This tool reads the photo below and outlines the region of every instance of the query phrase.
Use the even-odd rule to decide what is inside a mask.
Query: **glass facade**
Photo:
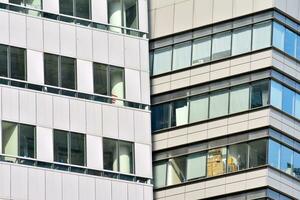
[[[9,0],[9,3],[16,4],[23,6],[24,6],[36,9],[42,9],[42,0]]]
[[[62,14],[74,16],[81,18],[90,19],[91,17],[91,4],[90,0],[59,0],[59,5],[60,13]]]

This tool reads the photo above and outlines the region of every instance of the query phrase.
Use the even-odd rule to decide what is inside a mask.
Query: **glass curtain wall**
[[[9,0],[9,3],[16,4],[23,6],[24,6],[36,9],[42,9],[42,0]]]
[[[59,0],[59,5],[60,13],[62,14],[69,15],[81,18],[90,19],[91,17],[91,1],[89,0]]]

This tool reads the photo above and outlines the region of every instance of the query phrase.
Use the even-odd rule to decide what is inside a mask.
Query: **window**
[[[192,64],[201,64],[207,62],[209,62],[211,58],[211,38],[210,36],[208,37],[202,38],[194,40],[193,43],[193,53]]]
[[[226,91],[220,91],[212,93],[210,97],[210,105],[209,112],[210,118],[213,118],[223,116],[228,114],[228,99],[229,95],[228,94],[228,90],[224,90]]]
[[[90,19],[91,12],[90,9],[91,5],[90,0],[61,0],[59,1],[60,7],[60,13],[62,14],[74,16],[81,18]]]
[[[283,97],[282,100],[283,98],[282,105],[283,103],[282,107],[283,111],[291,115],[294,115],[294,110],[295,96],[295,92],[285,87],[283,87],[283,91],[282,93]]]
[[[258,166],[265,165],[266,163],[267,153],[267,149],[266,140],[256,140],[258,141],[253,141],[248,143],[249,151],[249,168],[257,167]]]
[[[227,172],[234,172],[246,169],[247,168],[248,150],[248,145],[246,143],[242,144],[232,145],[228,147],[227,167]]]
[[[283,51],[284,51],[285,45],[285,27],[278,23],[274,22],[273,25],[273,46],[274,46],[279,49]]]
[[[297,39],[297,59],[300,60],[300,37],[298,34]]]
[[[292,150],[288,148],[283,145],[281,145],[280,158],[280,169],[286,173],[290,174],[291,176],[292,174],[293,158],[293,152]]]
[[[41,9],[42,7],[42,5],[41,0],[9,0],[9,3],[17,4],[19,5],[28,7],[36,9]]]
[[[14,156],[20,156],[24,157],[35,158],[35,127],[33,126],[8,122],[2,122],[2,150],[4,154],[6,154]]]
[[[167,168],[167,164],[164,160],[163,162],[158,163],[154,165],[154,171],[153,169],[154,175],[154,186],[157,188],[166,186],[166,182]]]
[[[68,163],[74,165],[86,166],[86,136],[83,134],[76,133],[63,131],[59,130],[54,130],[54,160],[55,162]]]
[[[280,153],[281,149],[281,145],[277,143],[272,140],[269,140],[269,146],[268,153],[269,151],[268,160],[269,165],[270,165],[278,169],[280,169],[280,160],[281,158]]]
[[[214,35],[213,37],[212,50],[212,59],[214,60],[223,58],[227,57],[231,55],[231,32],[229,31],[227,32],[219,33]]]
[[[164,103],[166,104],[162,104],[153,106],[151,110],[152,112],[151,117],[152,115],[152,121],[151,119],[152,125],[152,130],[154,131],[162,129],[167,128],[170,126],[170,104],[168,103]]]
[[[251,30],[252,32],[251,26],[241,28],[237,29],[236,28],[233,32],[232,51],[232,55],[236,55],[244,53],[252,51],[251,50],[251,37],[252,35]]]
[[[110,95],[117,98],[124,99],[125,95],[124,94],[124,69],[116,67],[110,67],[110,75],[109,73],[110,81]]]
[[[59,87],[61,87],[75,90],[77,85],[76,80],[76,70],[75,59],[56,55],[50,54],[46,54],[45,52],[44,57],[44,76],[45,84],[54,86]]]
[[[8,47],[4,45],[0,45],[0,76],[8,77],[8,56],[7,58],[8,53],[7,51]]]
[[[300,95],[298,94],[296,94],[295,99],[295,117],[299,119],[300,119]]]
[[[164,73],[171,71],[172,52],[172,47],[167,47],[163,48],[157,49],[154,51],[153,64],[153,75],[156,75]]]
[[[208,151],[207,166],[207,175],[208,177],[220,175],[226,173],[226,156],[227,150],[224,146],[224,148],[213,149],[213,150]]]
[[[183,125],[188,123],[188,109],[187,100],[185,99],[181,99],[183,100],[178,100],[173,102],[172,105],[171,123],[171,126],[178,126]]]
[[[247,110],[249,109],[249,86],[240,86],[242,87],[237,87],[233,88],[230,92],[230,113],[235,113]]]
[[[187,172],[186,176],[187,180],[191,180],[197,178],[206,176],[206,152],[204,153],[197,153],[191,154],[187,156]]]
[[[189,111],[189,122],[191,123],[204,120],[208,118],[208,96],[196,96],[191,98],[190,97],[190,101],[189,106],[190,106]]]
[[[185,175],[186,169],[186,161],[185,157],[176,157],[178,158],[173,158],[169,160],[168,164],[167,173],[167,185],[172,185],[181,183],[185,181],[186,173]]]
[[[108,20],[110,24],[117,26],[122,26],[135,29],[138,29],[138,10],[137,1],[135,0],[108,0]],[[118,29],[116,28],[112,28],[117,31]]]
[[[185,42],[180,44],[174,45],[173,54],[173,70],[181,69],[187,67],[191,65],[191,42]]]
[[[109,95],[108,90],[108,78],[107,67],[106,65],[94,63],[93,73],[94,77],[94,93],[105,95]]]
[[[25,50],[20,48],[10,47],[10,77],[14,79],[25,80],[26,80],[26,66],[25,61],[26,63],[25,54]]]
[[[103,153],[104,169],[108,170],[117,171],[124,173],[130,174],[134,173],[134,169],[133,164],[134,163],[133,158],[133,154],[134,152],[133,147],[133,143],[129,142],[121,141],[110,139],[104,138],[103,141]]]
[[[298,177],[296,178],[300,178],[300,154],[296,152],[294,152],[294,156],[293,167],[293,176]]]
[[[264,22],[253,25],[253,29],[252,44],[252,50],[256,50],[268,47],[272,46],[271,45],[271,22],[267,21],[269,22]]]
[[[282,92],[283,88],[282,85],[274,81],[271,81],[271,105],[272,105],[277,108],[280,109],[282,109]]]
[[[286,30],[285,33],[285,38],[284,42],[285,46],[284,47],[284,51],[291,56],[296,57],[297,43],[297,34],[292,31],[288,30],[290,29],[284,29]]]
[[[267,81],[265,82],[255,83],[251,85],[251,108],[255,108],[264,106],[268,104],[269,93],[268,90],[269,86],[269,82]]]

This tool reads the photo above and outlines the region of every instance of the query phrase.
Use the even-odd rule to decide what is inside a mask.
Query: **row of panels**
[[[37,200],[43,200],[47,199],[56,200],[97,200],[101,199],[110,200],[152,200],[152,188],[153,187],[139,184],[132,184],[120,181],[114,181],[102,178],[103,179],[82,175],[77,175],[70,173],[61,173],[50,170],[39,170],[41,169],[22,167],[9,164],[0,164],[0,173],[1,177],[0,184],[0,198],[8,199]]]
[[[151,144],[150,123],[150,113],[131,109],[127,109],[115,106],[103,105],[89,101],[79,100],[41,93],[37,93],[26,90],[16,89],[7,87],[3,87],[1,90],[1,114],[2,120],[17,122],[28,124],[36,125],[47,128],[54,129],[59,129],[68,131],[72,131],[89,134],[90,135],[101,136],[137,142],[150,145]]]
[[[105,31],[100,31],[89,28],[82,27],[78,25],[65,23],[31,16],[27,16],[23,14],[19,13],[8,12],[4,10],[0,10],[0,21],[2,25],[0,36],[0,43],[13,45],[19,47],[56,54],[60,54],[64,56],[75,57],[86,60],[98,62],[140,70],[148,71],[148,41],[144,39],[140,39],[122,35],[115,33],[109,33]]]

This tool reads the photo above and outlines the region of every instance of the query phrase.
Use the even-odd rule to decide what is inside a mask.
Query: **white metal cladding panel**
[[[19,102],[20,116],[20,121],[21,123],[34,124],[32,125],[36,124],[36,94],[32,92],[24,91],[20,90],[19,93],[19,98],[20,104]]]
[[[141,87],[140,76],[140,72],[135,70],[127,69],[125,69],[125,76],[126,94],[126,99],[131,100],[129,101],[140,102],[141,100]]]
[[[79,176],[79,200],[95,200],[95,180],[94,178]]]
[[[108,200],[112,200],[112,182],[108,180],[102,179],[96,179],[96,198],[97,200],[99,199]]]
[[[77,39],[76,37],[77,45],[76,47],[77,51],[77,57],[80,59],[92,60],[92,31],[89,29],[88,28],[76,27],[76,33]]]
[[[125,67],[138,70],[140,69],[140,55],[139,40],[138,38],[126,37],[124,37],[124,44],[125,62]]]
[[[71,99],[70,102],[70,130],[75,132],[86,133],[86,119],[85,102],[80,100],[75,100]]]
[[[109,37],[109,64],[120,66],[124,66],[124,36],[115,34],[109,34],[108,39]]]
[[[60,28],[59,23],[52,21],[48,20],[44,20],[44,51],[48,53],[59,54],[60,52]],[[51,1],[53,0],[49,0]]]
[[[0,165],[0,178],[1,176],[0,183],[0,197],[3,198],[10,198],[10,192],[11,184],[9,184],[11,179],[10,166],[8,165]]]
[[[37,124],[41,126],[52,128],[53,126],[53,99],[51,95],[41,94],[38,93],[37,96]]]
[[[151,114],[147,112],[140,111],[136,111],[134,112],[135,136],[135,142],[140,143],[151,145]]]
[[[3,44],[9,44],[9,13],[5,11],[0,10],[0,22],[1,26],[0,37],[0,43]]]
[[[28,195],[28,172],[26,167],[12,166],[11,167],[11,198],[14,199],[21,199],[19,200],[27,199]]]
[[[71,57],[75,57],[76,55],[76,40],[75,35],[76,35],[74,26],[61,23],[60,24],[60,53],[63,55]]]
[[[44,84],[44,67],[43,53],[41,52],[29,50],[27,48],[27,81],[31,83],[42,84],[40,85]]]
[[[149,67],[149,42],[148,40],[140,39],[140,66],[142,71],[150,72]]]
[[[53,13],[57,13],[58,15],[59,11],[59,0],[43,0],[43,10],[47,12]]]
[[[104,63],[108,63],[108,54],[109,50],[108,45],[108,35],[110,35],[106,32],[95,30],[93,30],[93,59],[95,62]]]
[[[79,200],[78,189],[79,189],[79,185],[78,178],[80,178],[76,175],[66,174],[62,174],[62,178],[63,186],[62,190],[63,194],[63,200]]]
[[[101,23],[108,23],[107,10],[107,1],[105,0],[92,0],[92,20]]]
[[[18,90],[13,89],[9,88],[2,88],[2,119],[5,120],[18,122],[19,120],[19,97]]]
[[[53,156],[53,130],[49,128],[37,127],[36,129],[36,133],[37,142],[36,140],[37,147],[37,151],[36,149],[37,155],[37,159],[40,160],[44,161],[53,162],[54,161]]]
[[[141,71],[141,102],[145,104],[150,104],[150,79],[149,74],[150,73]]]
[[[124,140],[130,141],[134,141],[134,124],[133,111],[129,109],[121,109],[120,107],[118,116],[119,120],[119,139]]]
[[[152,156],[151,150],[151,146],[137,143],[135,143],[135,163],[137,163],[135,167],[136,167],[136,169],[135,171],[137,176],[147,177],[151,178],[152,176],[152,169],[151,154]]]
[[[9,24],[10,30],[10,43],[11,45],[25,48],[26,46],[26,18],[25,16],[20,14],[11,13],[9,14],[10,22],[10,26]]]
[[[128,184],[128,200],[139,200],[144,199],[143,194],[144,194],[143,189],[144,189],[142,185],[130,184]]]
[[[144,186],[144,200],[153,200],[153,188],[149,186]]]
[[[26,17],[27,21],[27,27],[26,25],[27,31],[27,48],[34,50],[41,51],[43,51],[43,20],[39,19],[41,18],[36,18],[28,16]]]
[[[67,98],[61,97],[53,97],[53,121],[54,119],[53,127],[57,129],[69,130],[70,119],[69,110],[69,101]]]
[[[118,182],[112,182],[112,200],[128,200],[127,196],[128,188],[127,190],[127,185],[126,183]]]
[[[114,138],[118,138],[118,109],[115,107],[103,105],[102,108],[102,118],[103,132],[103,136],[108,137]]]
[[[89,135],[88,136],[87,134],[86,139],[87,145],[86,143],[87,151],[87,166],[88,168],[97,169],[95,170],[103,169],[103,153],[102,142],[102,138],[100,137]]]
[[[77,59],[77,86],[79,91],[83,92],[92,93],[94,92],[93,87],[93,63],[89,61],[86,61]]]
[[[143,31],[144,32],[148,32],[148,6],[147,8],[148,1],[146,0],[140,0],[138,1],[139,9],[139,30]]]
[[[31,200],[45,200],[45,170],[35,169],[28,168],[28,199]]]
[[[97,136],[101,136],[102,134],[102,106],[99,104],[90,102],[86,102],[86,115],[87,121],[86,119],[87,127],[87,131],[86,129],[87,134],[95,135]]]
[[[49,200],[62,200],[62,174],[57,172],[47,171],[46,172],[46,182],[45,180],[46,186],[46,199]]]

